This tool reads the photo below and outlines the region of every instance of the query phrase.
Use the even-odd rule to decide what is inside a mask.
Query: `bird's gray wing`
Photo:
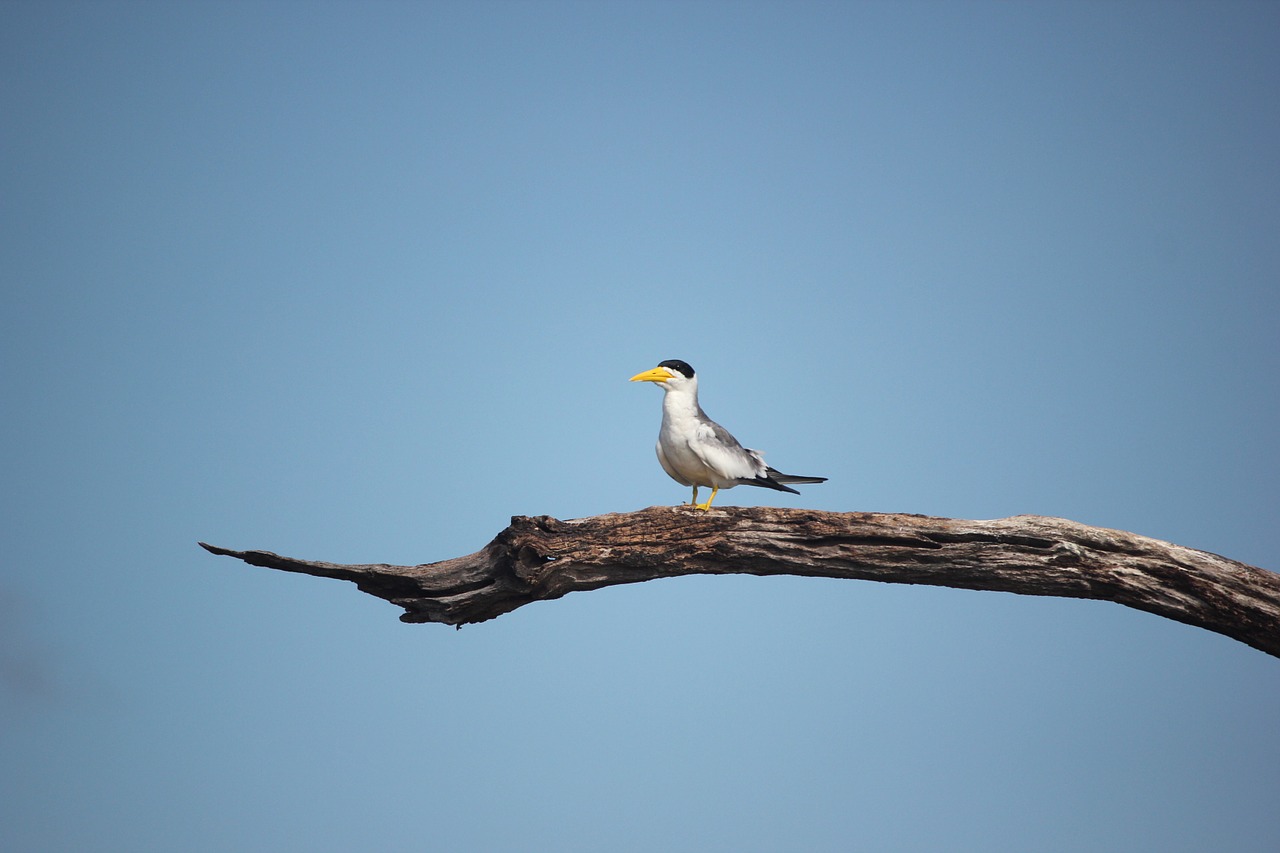
[[[699,420],[699,426],[690,442],[690,448],[706,466],[722,479],[747,482],[766,475],[766,467],[760,454],[745,448],[723,427],[703,415]]]

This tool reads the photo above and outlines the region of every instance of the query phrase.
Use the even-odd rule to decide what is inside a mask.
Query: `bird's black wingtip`
[[[799,491],[781,483],[769,476],[738,480],[738,484],[752,485],[799,495]]]
[[[813,484],[826,482],[828,478],[785,474],[771,467],[768,467],[766,473],[768,477],[778,482],[783,483]]]

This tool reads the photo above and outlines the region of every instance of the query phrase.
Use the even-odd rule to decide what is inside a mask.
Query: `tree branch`
[[[488,620],[531,602],[558,598],[570,592],[691,574],[793,575],[856,579],[1111,601],[1225,635],[1280,658],[1280,575],[1216,555],[1125,532],[1087,526],[1063,519],[1029,516],[973,521],[900,514],[842,513],[763,507],[727,507],[706,512],[677,507],[653,507],[640,511],[564,521],[546,516],[518,517],[482,550],[467,556],[417,566],[347,565],[299,560],[261,551],[236,551],[200,543],[208,551],[259,566],[354,582],[362,590],[406,609],[402,621],[460,625]]]

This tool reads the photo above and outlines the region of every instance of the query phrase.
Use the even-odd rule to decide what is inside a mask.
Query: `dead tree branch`
[[[531,602],[555,599],[573,591],[692,574],[792,575],[855,579],[1111,601],[1228,636],[1275,656],[1280,656],[1280,575],[1208,553],[1121,531],[1092,527],[1061,519],[1033,516],[974,521],[901,514],[841,513],[762,507],[727,507],[706,512],[654,506],[641,511],[564,521],[549,517],[516,517],[488,546],[471,555],[418,566],[347,565],[299,560],[261,551],[236,551],[200,543],[210,553],[235,557],[253,565],[355,582],[359,589],[404,608],[403,621],[461,625],[490,619]]]

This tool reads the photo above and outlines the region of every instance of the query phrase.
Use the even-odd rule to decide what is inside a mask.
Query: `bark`
[[[402,621],[460,625],[488,620],[531,602],[555,599],[573,591],[692,574],[793,575],[867,580],[1111,601],[1225,635],[1280,657],[1280,575],[1226,558],[1131,533],[1088,526],[1062,519],[1033,516],[974,521],[901,514],[841,513],[762,507],[727,507],[705,512],[682,507],[654,507],[640,511],[563,521],[547,516],[517,517],[482,550],[466,556],[417,566],[345,565],[294,559],[263,551],[236,551],[201,543],[211,553],[235,557],[253,565],[354,582],[361,590],[405,608]]]

